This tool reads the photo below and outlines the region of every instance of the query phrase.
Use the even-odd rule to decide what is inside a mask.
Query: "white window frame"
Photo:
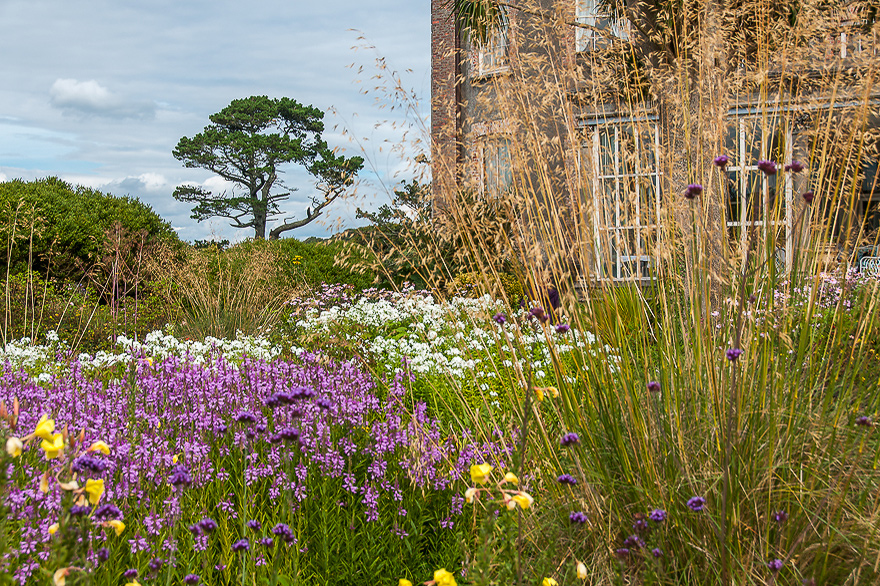
[[[505,72],[509,70],[509,23],[505,23],[503,27],[492,31],[485,43],[476,42],[473,52],[472,63],[474,71],[476,77],[483,77]]]
[[[575,6],[576,22],[596,28],[609,28],[612,36],[624,40],[629,40],[629,22],[625,19],[618,19],[614,23],[598,8],[598,0],[575,0]],[[577,27],[575,35],[576,52],[584,52],[595,51],[609,40],[590,28]]]
[[[510,134],[486,134],[476,138],[476,154],[479,175],[478,184],[480,193],[486,198],[497,198],[511,190],[513,186],[512,147],[512,142]],[[497,180],[503,178],[503,182]]]

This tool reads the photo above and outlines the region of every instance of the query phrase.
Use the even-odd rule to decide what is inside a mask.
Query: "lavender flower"
[[[246,523],[246,527],[254,531],[259,531],[261,528],[261,524],[259,521],[255,520],[248,520]]]
[[[802,197],[807,204],[809,204],[813,202],[814,198],[814,193],[812,190],[808,190],[802,194]]]
[[[691,200],[702,194],[703,190],[703,186],[699,184],[691,184],[686,187],[684,194],[684,198]]]
[[[774,176],[777,172],[777,166],[774,161],[764,160],[759,160],[756,164],[757,168],[762,171],[765,175],[770,176]]]
[[[731,348],[726,351],[726,356],[728,360],[732,362],[736,361],[743,351],[738,348]]]
[[[183,486],[184,487],[188,486],[192,483],[192,479],[188,470],[184,465],[177,465],[172,468],[168,478],[169,482],[172,486],[179,487]]]
[[[198,526],[202,531],[206,533],[210,533],[217,529],[218,525],[213,519],[209,518],[205,518],[198,522]]]
[[[805,166],[801,161],[797,160],[793,160],[790,164],[785,165],[784,170],[793,172],[798,173],[804,170]]]
[[[570,512],[569,518],[571,523],[583,524],[587,522],[588,518],[586,514],[580,511]]]
[[[767,567],[773,572],[779,572],[782,568],[784,564],[783,560],[778,559],[774,559],[767,563]]]
[[[561,437],[560,442],[561,446],[568,446],[575,445],[579,444],[580,440],[579,435],[573,432],[568,432]]]
[[[193,574],[188,574],[183,578],[183,582],[188,585],[194,585],[198,583],[200,579],[200,576]]]
[[[652,521],[659,523],[664,522],[667,518],[667,512],[662,509],[654,509],[649,513],[648,518]]]
[[[83,516],[88,515],[91,511],[91,507],[84,505],[72,505],[70,508],[70,515],[74,517]]]
[[[231,545],[231,551],[234,552],[245,551],[249,551],[249,542],[246,538],[242,538]]]
[[[702,497],[698,496],[694,496],[687,501],[687,505],[692,511],[697,512],[702,511],[707,501]]]
[[[720,155],[715,157],[713,161],[714,165],[724,170],[729,162],[729,158],[725,155]]]
[[[269,537],[265,537],[258,540],[258,544],[264,547],[269,548],[273,546],[274,542],[273,538]]]
[[[577,480],[571,475],[566,473],[559,476],[557,480],[560,484],[575,485],[577,484]]]
[[[138,570],[133,568],[127,570],[122,574],[123,578],[127,579],[131,579],[139,577],[138,576]]]
[[[781,524],[788,520],[789,516],[787,512],[783,510],[773,513],[772,518],[777,523]]]
[[[654,393],[659,393],[661,390],[661,384],[657,381],[651,381],[647,383],[647,388],[649,392]]]
[[[504,313],[498,312],[493,316],[493,320],[500,325],[503,325],[506,321],[507,319]]]
[[[284,539],[288,543],[293,542],[295,538],[292,529],[288,525],[281,523],[272,528],[272,533]]]
[[[566,333],[570,330],[570,326],[569,325],[564,323],[560,323],[555,327],[555,331],[560,334],[562,334]]]

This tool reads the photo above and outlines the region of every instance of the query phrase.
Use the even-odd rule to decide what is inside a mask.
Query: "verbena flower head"
[[[659,548],[653,548],[651,551],[653,557],[655,558],[659,558],[663,556],[663,551]]]
[[[667,512],[662,509],[654,509],[649,513],[648,518],[652,521],[659,523],[664,522],[667,518]]]
[[[249,551],[249,542],[247,538],[243,538],[231,544],[231,552]]]
[[[654,393],[659,393],[661,390],[661,384],[657,381],[651,381],[647,383],[647,388],[649,392]]]
[[[536,318],[542,322],[546,322],[549,318],[542,306],[538,305],[533,307],[532,307],[529,313],[530,316]]]
[[[70,509],[70,515],[74,517],[83,516],[88,515],[91,511],[91,507],[86,505],[72,505]],[[103,507],[109,505],[101,505],[95,512]]]
[[[249,520],[246,522],[246,526],[250,529],[254,531],[259,531],[261,528],[261,524],[259,521],[255,520]]]
[[[71,468],[73,472],[83,475],[89,472],[96,474],[99,474],[103,472],[108,468],[108,464],[103,460],[86,453],[75,459]]]
[[[148,567],[153,571],[157,571],[163,567],[165,561],[160,558],[155,558],[148,563]]]
[[[812,190],[808,190],[802,194],[802,197],[807,204],[809,204],[813,202],[814,198],[814,193]]]
[[[569,325],[564,323],[561,323],[556,326],[555,331],[560,334],[562,334],[566,333],[570,330],[570,326]]]
[[[579,435],[574,432],[568,432],[561,437],[560,442],[561,446],[568,446],[575,445],[579,444],[580,440]]]
[[[637,518],[634,522],[632,526],[633,529],[638,532],[645,532],[648,528],[648,523],[646,519],[642,518]]]
[[[138,570],[133,568],[126,570],[123,574],[123,578],[128,579],[132,579],[137,577],[138,575]]]
[[[168,478],[169,483],[173,486],[178,487],[185,487],[190,485],[192,481],[189,471],[184,465],[177,465],[172,468]]]
[[[293,428],[286,428],[281,430],[278,434],[282,440],[287,441],[294,441],[299,439],[300,433],[297,429]]]
[[[777,164],[773,161],[765,160],[761,160],[756,163],[757,168],[762,171],[765,175],[770,176],[774,176],[777,172]]]
[[[779,572],[782,568],[784,564],[783,560],[778,559],[774,559],[767,563],[767,567],[773,572]]]
[[[110,503],[106,503],[96,507],[93,517],[99,520],[118,519],[122,517],[122,512],[118,507]],[[71,508],[71,514],[73,514],[73,508]]]
[[[743,351],[738,348],[729,348],[726,352],[726,356],[729,361],[733,362],[737,360]]]
[[[584,512],[579,511],[575,511],[570,513],[569,518],[571,523],[583,524],[587,522],[588,518]]]
[[[213,519],[209,518],[205,518],[198,522],[198,526],[202,531],[206,533],[210,533],[217,529],[218,525]]]
[[[571,475],[567,473],[561,475],[557,478],[557,482],[561,484],[576,485],[578,481]]]
[[[855,422],[857,426],[864,427],[873,427],[873,422],[870,417],[866,416],[859,416]]]
[[[323,398],[318,398],[315,402],[317,406],[321,409],[326,411],[330,410],[332,406],[332,402],[329,399],[321,397]]]
[[[193,585],[198,584],[199,580],[200,580],[200,576],[193,574],[188,574],[183,578],[183,582],[188,585]]]
[[[777,523],[781,524],[788,520],[789,516],[787,512],[783,510],[781,510],[773,513],[772,518]]]
[[[493,317],[493,319],[497,324],[502,325],[506,323],[507,319],[504,313],[498,312]]]
[[[109,559],[110,555],[109,549],[105,547],[100,547],[102,548],[97,549],[95,553],[99,563],[105,562]]]
[[[272,528],[272,533],[282,538],[285,542],[289,543],[293,542],[295,538],[294,534],[292,530],[287,524],[279,523]]]
[[[629,557],[630,551],[628,548],[619,548],[615,550],[615,556],[622,560],[626,559]]]
[[[259,539],[257,543],[262,546],[268,548],[272,547],[274,543],[274,539],[270,537],[264,537]]]
[[[694,496],[687,501],[687,505],[692,511],[697,512],[702,511],[707,501],[702,497],[698,496]]]
[[[239,423],[246,423],[248,424],[256,422],[256,417],[252,413],[244,411],[240,413],[235,417],[235,421]]]
[[[729,162],[729,157],[725,155],[719,155],[713,159],[714,165],[722,169],[722,170],[726,167]]]
[[[627,537],[624,541],[624,547],[625,547],[631,550],[636,548],[636,550],[644,548],[645,543],[640,536],[634,534]]]
[[[686,188],[684,192],[684,198],[691,200],[699,196],[703,193],[703,186],[700,184],[689,184]]]
[[[785,165],[784,170],[793,172],[798,173],[804,170],[805,166],[801,161],[797,160],[793,160],[790,164]]]

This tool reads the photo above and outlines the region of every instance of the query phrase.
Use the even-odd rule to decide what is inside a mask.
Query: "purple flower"
[[[729,162],[729,158],[725,155],[720,155],[715,157],[713,161],[714,165],[722,169],[723,170]]]
[[[702,497],[698,496],[694,496],[687,501],[687,505],[692,511],[697,512],[702,511],[707,501]]]
[[[269,537],[265,537],[258,540],[258,544],[264,547],[268,548],[273,546],[274,542],[273,538]]]
[[[764,160],[759,160],[756,164],[757,168],[762,171],[765,175],[770,176],[774,176],[777,172],[777,166],[774,161]]]
[[[95,553],[99,563],[105,562],[109,559],[110,555],[109,549],[105,547],[100,547]]]
[[[856,425],[862,427],[873,427],[873,422],[870,417],[866,416],[859,416],[855,421]]]
[[[663,551],[659,548],[653,548],[651,551],[652,556],[655,558],[659,558],[663,556]]]
[[[91,507],[84,505],[72,505],[70,509],[70,515],[75,517],[80,516],[88,515],[91,511]]]
[[[96,508],[93,516],[97,519],[101,520],[110,519],[118,519],[122,517],[122,512],[116,505],[109,503],[101,504]],[[73,512],[71,508],[71,513]]]
[[[245,551],[249,551],[249,542],[246,538],[242,538],[231,545],[231,551],[234,552]]]
[[[133,568],[125,571],[122,576],[126,579],[130,579],[137,578],[138,574],[138,570]]]
[[[580,511],[570,512],[569,518],[571,523],[583,524],[587,522],[588,518],[586,514]]]
[[[187,527],[187,529],[195,536],[199,536],[202,534],[202,530],[200,528],[198,524],[193,524]]]
[[[578,434],[573,432],[570,432],[563,435],[560,440],[560,444],[563,446],[577,445],[580,441]]]
[[[210,533],[217,529],[217,523],[213,519],[209,518],[205,518],[198,522],[198,527],[206,533]]]
[[[328,399],[322,397],[316,400],[316,405],[321,409],[326,411],[331,409],[333,403]]]
[[[649,392],[654,393],[659,393],[661,390],[661,384],[657,381],[651,381],[647,383],[647,388]]]
[[[778,559],[774,559],[767,563],[767,567],[773,572],[779,572],[782,568],[784,564],[783,560]]]
[[[105,471],[108,467],[108,463],[88,453],[80,456],[74,461],[71,467],[72,471],[81,475],[90,472],[94,474],[99,474]]]
[[[630,553],[630,550],[626,548],[619,548],[615,550],[615,556],[622,560],[627,559]]]
[[[200,579],[200,576],[193,574],[188,574],[183,578],[183,582],[188,585],[194,585],[198,583]]]
[[[629,536],[625,539],[623,544],[626,548],[639,550],[645,547],[645,543],[640,536],[634,534]]]
[[[811,204],[814,199],[814,191],[810,190],[803,193],[802,197],[807,204]]]
[[[555,331],[560,334],[564,334],[570,330],[570,326],[567,324],[561,323],[556,326]]]
[[[726,356],[728,360],[732,362],[736,361],[743,351],[738,348],[731,348],[726,351]]]
[[[177,465],[172,468],[168,478],[170,485],[177,487],[184,486],[184,487],[188,486],[192,483],[192,479],[188,470],[184,465]]]
[[[164,560],[159,558],[155,558],[148,563],[148,567],[154,572],[159,570],[164,564]]]
[[[235,421],[241,423],[256,423],[256,417],[252,413],[244,411],[240,413],[235,417]]]
[[[498,312],[493,316],[493,320],[500,325],[503,325],[506,321],[507,319],[504,313]]]
[[[261,528],[261,524],[259,521],[255,520],[249,520],[246,522],[246,526],[250,529],[254,531],[259,531]]]
[[[691,200],[702,194],[703,190],[703,186],[699,184],[691,184],[686,187],[684,194],[684,198]]]
[[[784,170],[793,172],[798,173],[804,170],[804,166],[802,162],[798,160],[794,160],[789,164],[784,166]]]
[[[654,509],[649,513],[648,518],[652,521],[659,523],[664,522],[667,518],[667,512],[662,509]]]
[[[548,321],[549,317],[546,313],[542,306],[538,305],[532,308],[529,312],[529,316],[536,318],[543,323]]]
[[[272,533],[284,539],[288,543],[293,542],[295,538],[293,532],[289,526],[283,523],[279,523],[272,529]]]
[[[645,532],[648,528],[648,523],[646,519],[642,518],[637,518],[634,522],[632,526],[633,529],[638,532]]]
[[[781,510],[773,513],[772,518],[774,521],[780,524],[784,523],[789,517],[788,512]]]
[[[281,430],[278,434],[282,440],[289,441],[294,441],[299,439],[300,433],[297,429],[289,427]]]
[[[557,482],[561,484],[576,485],[577,481],[574,477],[567,473],[561,475],[557,478]]]

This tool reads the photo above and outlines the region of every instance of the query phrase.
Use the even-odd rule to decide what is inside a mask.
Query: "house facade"
[[[708,101],[723,93],[714,110],[689,105],[674,115],[674,102],[644,81],[645,62],[628,69],[628,55],[635,55],[633,24],[602,14],[595,0],[547,0],[511,3],[506,24],[482,43],[470,42],[457,28],[446,0],[432,0],[432,167],[435,196],[463,189],[490,198],[521,189],[543,190],[573,221],[566,222],[574,240],[587,242],[589,260],[577,267],[581,277],[593,281],[647,281],[653,277],[656,244],[672,215],[669,208],[691,182],[705,184],[719,204],[705,214],[730,247],[744,247],[750,230],[772,239],[779,267],[791,267],[805,238],[798,226],[802,215],[831,229],[840,259],[876,245],[880,221],[880,196],[874,138],[880,94],[866,80],[879,52],[876,35],[857,4],[845,8],[808,34],[811,44],[791,70],[765,64],[765,79],[749,74],[756,64],[748,54],[722,56],[729,61],[719,67],[718,86],[687,94]],[[814,188],[835,204],[807,211],[801,194]],[[692,150],[728,156],[727,165],[716,169]],[[693,123],[682,133],[681,111],[699,112],[708,122]],[[777,163],[776,174],[763,173],[757,164],[765,159]],[[687,135],[709,135],[697,149],[687,145]],[[867,132],[847,131],[858,126]]]

